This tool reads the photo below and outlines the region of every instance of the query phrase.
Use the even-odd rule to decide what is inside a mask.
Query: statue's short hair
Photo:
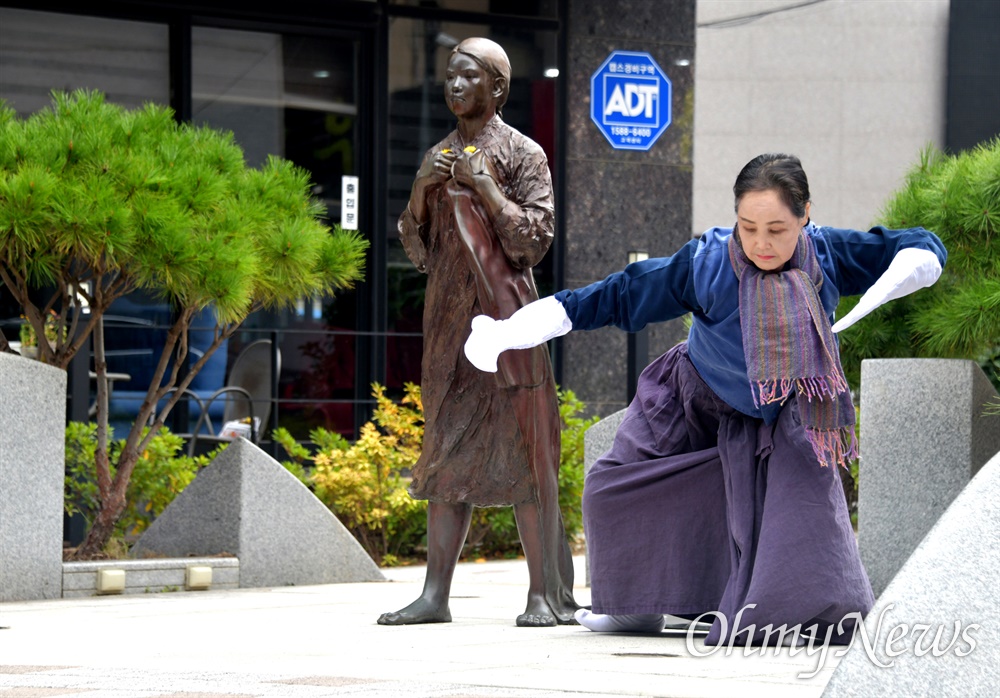
[[[461,53],[470,57],[480,65],[494,78],[500,77],[504,78],[504,87],[498,100],[496,109],[499,114],[509,95],[511,74],[511,68],[509,60],[503,48],[492,40],[480,37],[472,37],[462,41],[453,49],[452,53]]]

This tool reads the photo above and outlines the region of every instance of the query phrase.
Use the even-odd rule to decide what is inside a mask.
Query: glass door
[[[253,31],[197,26],[192,29],[192,122],[230,130],[244,150],[249,165],[258,167],[272,154],[288,159],[312,173],[313,194],[326,205],[330,225],[341,222],[343,176],[359,176],[360,143],[358,82],[360,38]],[[260,338],[276,339],[281,351],[278,412],[281,424],[300,440],[307,440],[310,429],[321,426],[352,438],[355,426],[355,390],[358,314],[355,292],[341,293],[334,298],[300,298],[293,308],[276,312],[258,312],[249,318],[227,348],[230,361],[246,344]]]

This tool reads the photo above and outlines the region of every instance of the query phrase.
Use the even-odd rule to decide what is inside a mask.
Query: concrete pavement
[[[452,623],[401,627],[378,626],[378,614],[406,605],[421,592],[423,567],[386,569],[390,582],[138,595],[0,604],[0,698],[75,696],[90,698],[313,698],[328,696],[432,698],[521,698],[637,696],[695,697],[767,696],[771,698],[820,696],[839,659],[785,648],[745,657],[741,648],[700,657],[710,651],[696,638],[691,653],[683,630],[652,636],[594,633],[578,626],[535,629],[515,627],[513,618],[524,609],[528,573],[522,560],[459,564],[452,590]],[[589,588],[577,585],[577,602],[589,603]],[[577,580],[583,580],[583,558],[577,558]]]

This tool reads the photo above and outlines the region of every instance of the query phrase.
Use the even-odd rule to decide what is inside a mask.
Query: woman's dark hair
[[[738,207],[742,196],[748,192],[755,191],[775,190],[795,216],[800,218],[805,215],[805,207],[810,199],[807,177],[798,158],[792,155],[780,154],[763,154],[756,157],[746,164],[739,174],[733,187],[735,199],[734,207]]]

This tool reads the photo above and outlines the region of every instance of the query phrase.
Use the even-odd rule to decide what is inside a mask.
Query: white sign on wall
[[[345,230],[358,230],[359,188],[359,178],[356,176],[342,176],[341,213],[341,228]]]

